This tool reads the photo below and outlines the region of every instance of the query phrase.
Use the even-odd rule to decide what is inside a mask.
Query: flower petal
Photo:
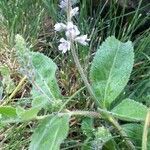
[[[61,0],[60,3],[59,7],[63,9],[67,8],[67,6],[68,0]]]
[[[74,38],[80,34],[80,32],[77,27],[77,26],[72,23],[73,22],[68,22],[66,29],[66,35],[68,39],[73,39],[74,41]]]
[[[87,40],[87,35],[82,35],[77,37],[76,36],[75,41],[81,44],[86,46],[87,45],[89,44],[87,43],[89,40],[88,38]]]
[[[79,7],[76,7],[72,9],[70,13],[71,13],[71,17],[72,17],[78,14],[79,13],[78,10],[79,12]]]
[[[69,51],[70,49],[70,47],[71,43],[63,38],[61,38],[60,41],[61,42],[58,47],[59,50],[63,52],[61,53],[66,53],[68,49]]]
[[[62,31],[66,29],[66,25],[62,23],[56,23],[54,27],[56,32],[57,31],[59,31],[57,32]]]

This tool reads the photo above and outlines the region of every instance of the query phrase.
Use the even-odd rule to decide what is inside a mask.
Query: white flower
[[[67,50],[70,50],[70,47],[71,43],[63,38],[61,38],[60,41],[61,42],[59,46],[58,47],[59,50],[63,52],[61,53],[66,53]]]
[[[81,44],[86,46],[87,45],[89,44],[87,43],[89,40],[88,38],[87,40],[87,35],[82,35],[77,37],[76,36],[75,41]]]
[[[62,31],[66,29],[66,25],[62,23],[56,23],[54,27],[55,29],[55,31]]]
[[[80,32],[77,27],[77,26],[72,23],[73,22],[68,22],[66,29],[66,37],[69,39],[73,39],[80,34]]]
[[[79,12],[78,13],[79,9],[80,8],[76,7],[72,9],[70,13],[71,13],[71,17],[72,17],[78,14]]]
[[[60,3],[59,7],[63,9],[66,9],[68,4],[68,0],[61,0]]]
[[[67,9],[68,2],[68,0],[60,0],[60,4],[59,7],[63,9]],[[71,1],[71,6],[77,3],[77,0],[70,0],[69,1]]]

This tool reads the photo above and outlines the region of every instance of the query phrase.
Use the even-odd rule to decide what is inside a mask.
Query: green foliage
[[[17,115],[21,122],[22,121],[28,121],[32,119],[35,119],[37,116],[38,111],[39,113],[39,107],[33,107],[27,110],[26,110],[21,107],[17,107],[16,111]]]
[[[81,149],[84,150],[90,150],[91,148],[91,141],[93,140],[94,136],[95,129],[94,126],[94,119],[92,118],[83,118],[82,122],[81,127],[83,133],[86,137],[86,138],[83,145]]]
[[[59,89],[55,75],[57,67],[56,65],[51,59],[44,55],[40,53],[36,52],[30,52],[26,45],[26,44],[23,38],[19,35],[17,35],[16,38],[16,45],[18,60],[20,63],[22,68],[23,68],[22,72],[27,75],[29,79],[33,85],[31,92],[33,100],[32,105],[36,110],[39,106],[39,110],[47,105],[52,104],[50,105],[55,105],[55,107],[59,106],[61,103],[60,99],[61,97],[60,89]],[[24,55],[21,54],[23,53]]]
[[[1,82],[1,86],[0,84],[1,90],[3,88],[2,92],[5,92],[5,95],[9,95],[11,93],[13,93],[11,92],[15,89],[15,85],[12,79],[11,78],[11,73],[9,68],[5,65],[1,65],[0,68],[0,75],[2,79]],[[2,94],[0,91],[1,94],[0,95],[1,95],[0,98],[1,99]]]
[[[100,47],[96,53],[93,61],[92,64],[90,72],[90,77],[93,89],[98,100],[100,106],[104,108],[109,107],[110,105],[117,97],[121,92],[126,85],[129,79],[132,70],[134,59],[133,47],[131,42],[129,41],[126,43],[122,43],[114,37],[112,36],[113,37],[108,37],[106,40]]]
[[[137,149],[140,150],[141,150],[142,139],[143,131],[143,125],[139,124],[129,123],[131,124],[127,123],[129,124],[122,125],[122,127],[127,134],[129,139],[135,144]],[[149,150],[150,148],[150,134],[149,135],[148,133],[147,147],[148,145],[147,150]],[[150,133],[150,129],[149,128],[149,133]]]
[[[144,105],[140,103],[130,99],[126,99],[124,100],[118,105],[114,108],[113,108],[112,112],[116,114],[118,118],[122,120],[133,121],[144,121],[148,110],[148,108]]]
[[[31,92],[33,97],[33,98],[38,96],[40,95],[42,96],[41,101],[45,101],[46,103],[54,101],[56,101],[61,98],[60,90],[59,89],[55,75],[55,74],[57,67],[55,63],[50,59],[44,55],[40,53],[36,52],[32,52],[30,53],[31,55],[32,63],[34,68],[35,78],[35,82],[34,80],[35,85]]]
[[[114,143],[113,137],[108,129],[103,126],[102,127],[94,128],[93,119],[89,118],[85,118],[82,123],[82,128],[83,132],[87,137],[88,138],[84,141],[84,145],[82,146],[82,150],[89,150],[102,149],[102,148],[106,150],[110,150],[109,149],[113,150],[117,149],[115,147],[115,141]]]
[[[89,138],[91,138],[93,136],[94,128],[94,123],[93,125],[94,121],[93,123],[93,118],[84,118],[82,122],[82,126],[81,127],[84,134]]]
[[[55,75],[55,74],[57,67],[55,63],[49,58],[42,54],[37,52],[30,52],[31,57],[32,61],[32,64],[34,68],[34,73],[35,77],[33,87],[31,91],[32,97],[33,99],[32,106],[35,107],[39,106],[39,108],[46,107],[48,107],[52,109],[55,107],[56,109],[62,104],[61,97],[60,89],[59,89]]]
[[[0,109],[0,121],[1,123],[5,123],[14,122],[18,120],[17,113],[16,114],[16,109],[10,106],[1,106]]]
[[[115,150],[116,149],[114,143],[113,143],[114,141],[112,140],[113,138],[111,134],[108,129],[102,126],[103,127],[99,127],[97,130],[97,132],[95,132],[95,139],[93,140],[91,145],[93,150],[97,149],[101,149],[105,147],[105,149],[110,149],[111,147],[111,150]],[[109,144],[107,143],[110,142]],[[106,143],[106,147],[105,145]]]
[[[67,115],[63,115],[65,116],[60,116],[48,117],[42,121],[39,125],[35,130],[34,134],[32,136],[31,142],[29,150],[59,150],[60,146],[60,145],[67,136],[69,128],[69,118],[71,118]]]

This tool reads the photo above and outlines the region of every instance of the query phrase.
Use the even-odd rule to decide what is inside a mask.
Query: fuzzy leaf
[[[129,80],[130,74],[132,70],[134,59],[133,47],[131,42],[129,41],[125,43],[123,43],[118,40],[113,36],[106,38],[106,41],[102,43],[102,44],[96,53],[91,67],[90,74],[91,83],[98,101],[101,106],[105,108],[105,107],[109,107],[109,106],[117,97],[121,92]]]
[[[83,132],[88,138],[92,138],[94,130],[94,127],[93,120],[94,122],[93,118],[83,118],[83,119],[82,123],[81,128]]]
[[[39,125],[35,130],[34,135],[33,133],[30,145],[29,150],[59,150],[60,146],[60,145],[67,136],[69,128],[69,118],[71,118],[67,115],[63,115],[65,116],[60,116],[48,117],[42,121]]]
[[[92,146],[91,144],[93,150],[98,149],[96,150],[103,149],[110,149],[111,147],[111,150],[115,150],[116,149],[114,143],[113,138],[111,134],[108,129],[102,126],[103,127],[99,127],[98,129],[96,133],[95,131],[95,138],[92,142]]]
[[[33,86],[31,92],[33,100],[32,105],[33,107],[37,107],[38,104],[39,111],[42,107],[49,105],[48,104],[52,103],[58,99],[61,99],[61,95],[60,90],[58,86],[55,74],[57,67],[56,65],[51,59],[44,55],[38,52],[31,52],[22,36],[18,35],[16,35],[16,49],[17,59],[20,65],[20,72],[28,77],[28,78],[31,82]]]
[[[122,120],[133,121],[144,121],[148,110],[148,108],[144,105],[140,103],[130,99],[126,99],[124,100],[118,105],[114,108],[113,109],[112,111],[115,115],[116,113],[116,116]]]
[[[36,52],[30,52],[32,59],[32,63],[34,67],[35,81],[35,85],[32,90],[32,94],[34,98],[38,97],[39,95],[41,98],[41,102],[43,106],[43,101],[45,101],[45,104],[52,102],[58,99],[60,99],[61,96],[59,87],[58,86],[57,81],[55,75],[55,74],[57,67],[56,65],[51,59],[44,55],[40,53]]]

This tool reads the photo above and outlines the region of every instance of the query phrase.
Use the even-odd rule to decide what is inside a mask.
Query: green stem
[[[100,118],[101,117],[100,113],[92,111],[79,111],[81,110],[72,111],[66,110],[66,112],[62,113],[58,113],[58,116],[66,115],[67,114],[71,116],[82,116],[96,118]],[[48,117],[54,115],[52,114],[49,115],[39,116],[36,117],[37,121],[38,120],[44,119]]]
[[[118,131],[119,133],[122,137],[123,138],[124,138],[126,145],[127,146],[129,150],[135,150],[135,146],[133,144],[130,140],[126,138],[127,136],[126,132],[124,132],[122,128],[119,124],[113,117],[109,116],[108,115],[108,119]]]
[[[61,107],[58,112],[61,112],[67,104],[69,101],[70,101],[79,93],[85,88],[85,86],[83,87],[77,91],[71,96],[67,99]]]
[[[145,123],[143,132],[142,141],[142,150],[147,150],[147,141],[148,131],[150,124],[150,111],[149,109],[146,116]]]
[[[85,75],[82,67],[80,63],[77,55],[76,54],[75,47],[74,49],[74,44],[72,44],[71,48],[71,52],[75,63],[77,67],[83,81],[90,95],[96,100],[97,100],[93,91],[88,81],[86,76]]]

